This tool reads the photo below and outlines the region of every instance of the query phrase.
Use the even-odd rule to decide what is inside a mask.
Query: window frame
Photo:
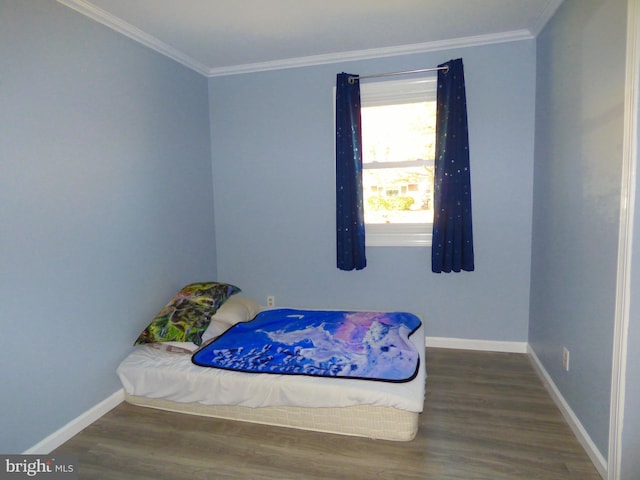
[[[431,76],[430,77],[408,78],[404,79],[362,83],[360,85],[361,108],[427,101],[436,101],[437,93],[437,77]],[[365,224],[365,238],[366,246],[392,246],[411,247],[416,246],[420,247],[432,245],[432,235],[433,223],[420,224],[416,223],[398,224]],[[426,163],[432,163],[435,159],[427,159]],[[374,168],[379,168],[385,164],[379,164]],[[394,167],[398,167],[398,162],[394,162]],[[409,161],[403,166],[410,166]],[[420,160],[422,165],[426,160]]]

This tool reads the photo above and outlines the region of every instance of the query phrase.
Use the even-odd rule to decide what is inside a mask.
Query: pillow
[[[212,316],[229,297],[241,291],[238,287],[226,283],[210,282],[203,283],[193,283],[186,286],[161,310],[135,341],[134,345],[172,341],[177,342],[191,342],[198,346],[202,343],[202,334],[208,328]]]
[[[260,309],[260,305],[252,299],[236,295],[227,300],[216,312],[212,317],[209,326],[202,336],[202,342],[203,344],[214,338],[219,336],[235,324],[253,319]]]
[[[202,345],[214,338],[216,338],[230,328],[230,325],[217,321],[213,316],[208,327],[202,334]]]
[[[233,326],[237,323],[252,320],[261,308],[257,302],[250,298],[238,295],[231,298],[221,306],[212,318],[229,326]]]

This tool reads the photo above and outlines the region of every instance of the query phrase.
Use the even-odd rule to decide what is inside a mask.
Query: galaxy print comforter
[[[402,312],[360,312],[277,309],[260,312],[253,320],[236,324],[220,336],[194,353],[191,360],[196,365],[243,372],[298,375],[373,380],[392,382],[408,382],[417,375],[419,364],[419,353],[409,338],[421,325],[420,319],[413,314]]]

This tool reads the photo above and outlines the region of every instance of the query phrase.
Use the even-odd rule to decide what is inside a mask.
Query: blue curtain
[[[342,270],[358,270],[366,268],[364,212],[362,194],[362,148],[360,88],[357,76],[340,72],[337,76],[336,105],[336,220],[337,242],[337,267]],[[357,77],[352,83],[348,82],[350,77]]]
[[[434,185],[434,215],[432,249],[432,271],[436,273],[447,272],[474,271],[474,266],[469,151],[466,98],[463,65],[462,59],[456,59],[443,64],[438,67],[449,66],[448,70],[438,70],[436,138]]]

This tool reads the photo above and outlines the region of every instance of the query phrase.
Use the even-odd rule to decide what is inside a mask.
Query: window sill
[[[368,224],[365,231],[366,245],[374,247],[382,246],[419,247],[427,247],[432,245],[432,224]]]

